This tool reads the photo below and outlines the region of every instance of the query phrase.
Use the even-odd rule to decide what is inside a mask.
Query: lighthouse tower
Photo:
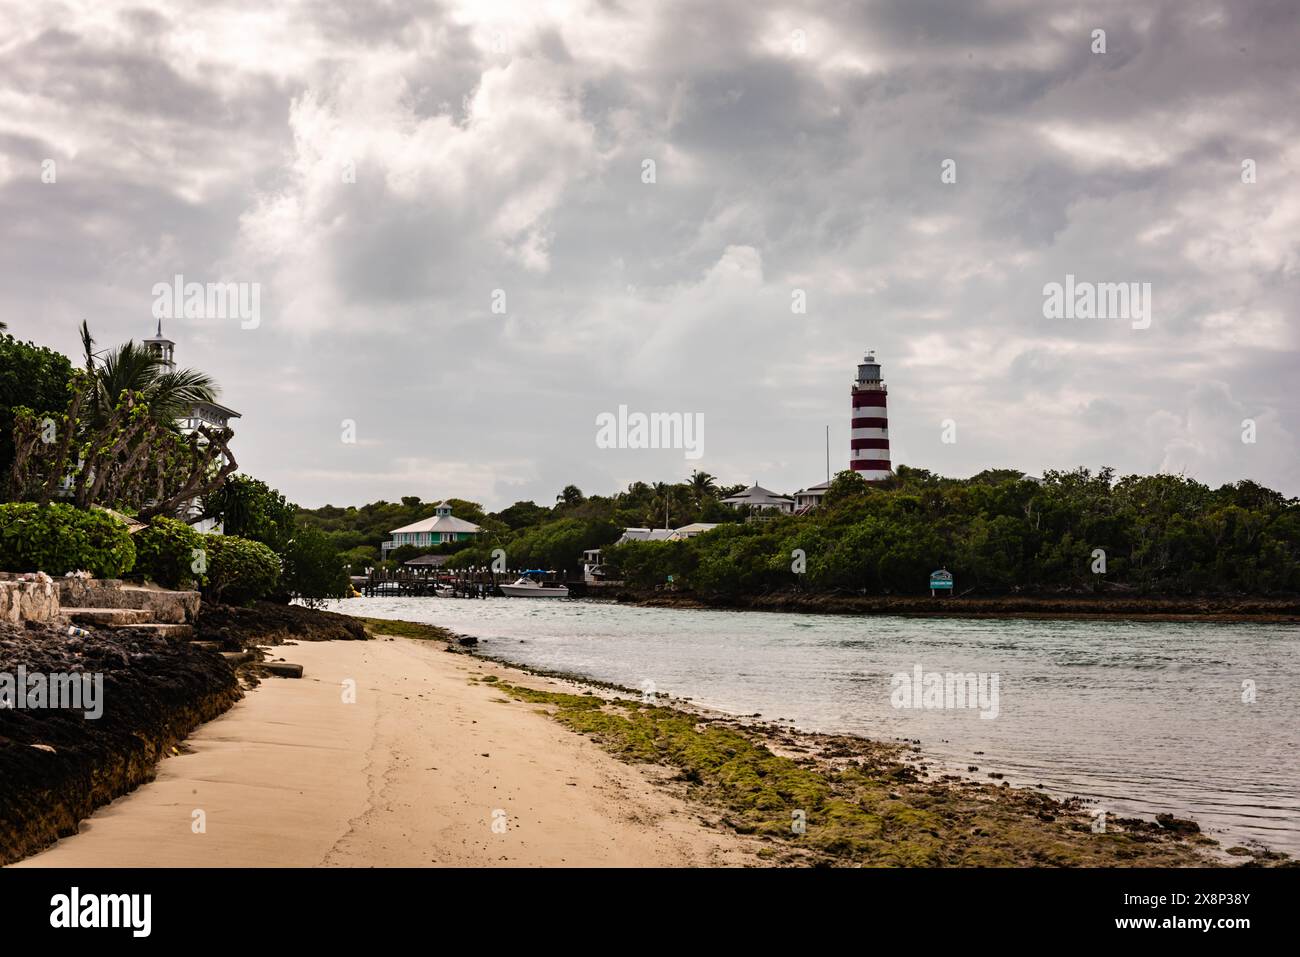
[[[891,476],[887,413],[887,388],[881,379],[880,368],[872,352],[868,351],[858,369],[857,378],[851,388],[852,406],[850,467],[866,481],[880,481]]]

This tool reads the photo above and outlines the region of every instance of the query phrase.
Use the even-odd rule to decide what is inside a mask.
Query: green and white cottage
[[[481,527],[473,523],[454,517],[450,505],[445,501],[435,507],[434,516],[406,526],[390,531],[391,539],[381,544],[384,559],[391,550],[406,545],[428,547],[451,542],[466,541],[481,533]]]

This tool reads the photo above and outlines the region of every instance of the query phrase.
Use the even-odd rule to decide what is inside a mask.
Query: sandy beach
[[[655,777],[671,773],[661,767],[625,764],[521,701],[509,699],[481,677],[507,674],[512,682],[544,688],[556,686],[468,655],[450,654],[442,643],[383,637],[373,641],[303,643],[280,646],[273,653],[305,666],[302,680],[268,679],[225,714],[195,731],[178,754],[160,762],[156,779],[84,820],[79,833],[18,864],[23,867],[265,866],[716,866],[755,863],[753,843],[725,829],[706,826],[717,817],[655,786]],[[347,681],[356,681],[355,703],[344,703]]]

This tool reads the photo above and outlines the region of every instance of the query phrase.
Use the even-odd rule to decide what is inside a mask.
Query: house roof
[[[827,492],[832,484],[829,480],[800,490],[795,493],[796,495],[807,494],[823,494]]]
[[[157,342],[175,345],[175,342],[164,336],[161,329],[161,318],[159,318],[157,324],[157,330],[155,336],[142,340],[143,343]]]
[[[721,500],[725,504],[750,505],[777,504],[788,504],[792,501],[789,496],[783,496],[756,484],[736,495]]]
[[[680,537],[685,534],[694,533],[702,533],[718,527],[718,523],[708,523],[696,522],[676,529],[673,534]]]
[[[431,532],[451,532],[474,533],[481,531],[481,527],[477,525],[449,515],[436,515],[394,530],[390,530],[389,534]]]
[[[666,540],[676,532],[672,529],[646,528],[626,528],[616,544],[632,541],[659,541]]]
[[[229,418],[237,418],[242,417],[240,413],[214,402],[208,401],[201,401],[193,404],[193,408],[196,410],[203,408],[211,409]]]

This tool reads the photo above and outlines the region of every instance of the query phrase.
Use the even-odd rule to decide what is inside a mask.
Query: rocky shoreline
[[[64,626],[46,622],[0,623],[0,674],[103,674],[102,715],[92,719],[80,710],[0,708],[0,866],[17,861],[73,833],[94,810],[153,779],[157,764],[199,726],[221,715],[269,673],[260,648],[292,641],[367,640],[365,627],[352,617],[300,607],[259,602],[249,608],[204,603],[194,621],[195,642],[170,639],[147,629],[89,627],[70,637]],[[236,669],[226,658],[209,650],[213,644],[226,652],[247,652],[247,661]]]
[[[12,863],[78,830],[79,823],[96,809],[152,779],[157,761],[177,747],[196,727],[220,715],[243,695],[235,672],[221,656],[199,650],[186,642],[174,642],[147,630],[97,630],[70,637],[63,627],[42,623],[0,625],[0,673],[102,675],[102,715],[92,719],[82,710],[0,708],[0,864]]]
[[[1128,597],[1085,595],[1036,596],[1027,595],[939,598],[916,596],[863,596],[786,592],[740,597],[708,597],[685,592],[626,592],[614,596],[620,602],[650,607],[699,608],[827,614],[880,615],[931,617],[1178,621],[1277,623],[1300,623],[1300,597]]]
[[[237,651],[259,646],[279,645],[291,641],[367,640],[365,627],[355,617],[299,606],[260,601],[246,607],[205,603],[195,622],[196,640],[217,642],[225,650]]]

